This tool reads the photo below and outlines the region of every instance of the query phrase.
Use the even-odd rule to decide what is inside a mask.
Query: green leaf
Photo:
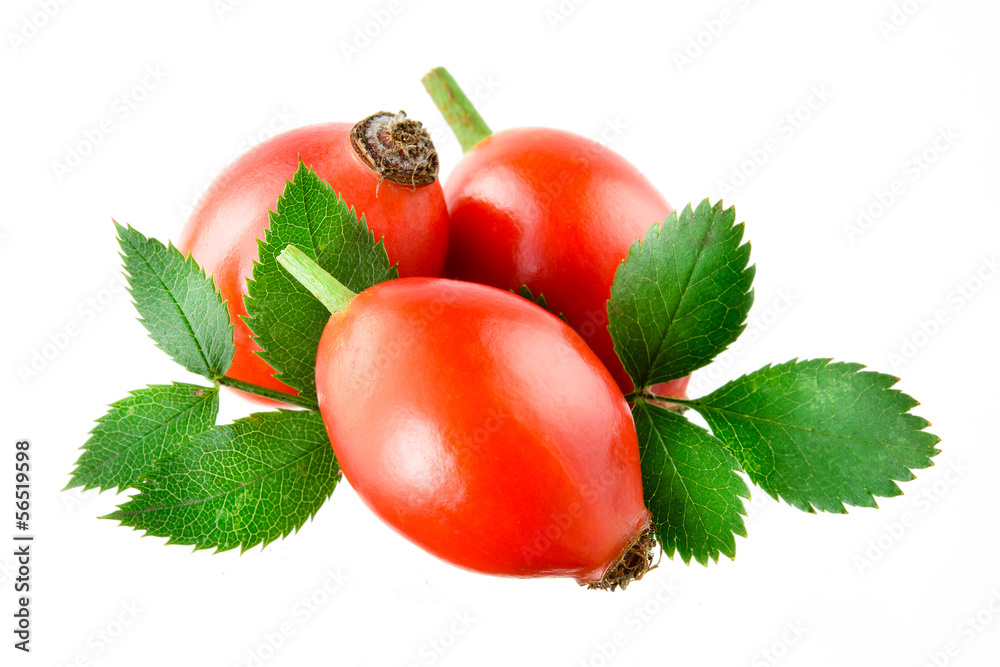
[[[680,215],[675,211],[661,224],[653,225],[642,239],[633,243],[625,261],[617,270],[608,304],[609,328],[617,353],[638,391],[655,384],[683,377],[706,365],[734,341],[744,329],[753,298],[752,285],[755,267],[749,266],[750,244],[741,244],[744,226],[735,224],[735,208],[723,209],[721,201],[713,206],[705,199],[693,212],[689,204]]]
[[[192,372],[212,379],[223,376],[231,364],[234,351],[234,332],[227,308],[213,282],[191,258],[183,255],[171,245],[166,247],[155,239],[148,238],[129,226],[116,223],[125,269],[129,276],[129,288],[141,321],[157,345],[181,365]]]
[[[359,220],[354,210],[347,205],[327,182],[317,176],[314,171],[301,164],[277,203],[276,212],[270,212],[270,224],[264,241],[258,243],[259,259],[254,266],[245,303],[248,314],[246,321],[262,349],[260,356],[277,371],[276,376],[284,383],[298,390],[302,398],[315,399],[315,359],[320,337],[330,315],[327,309],[277,263],[276,256],[289,244],[295,245],[344,285],[357,293],[378,283],[397,278],[399,272],[390,264],[382,240],[376,242],[363,217]]]
[[[732,381],[709,395],[687,403],[705,417],[715,435],[731,449],[753,482],[772,495],[806,511],[846,512],[845,505],[876,507],[875,496],[890,497],[902,493],[895,482],[914,479],[911,469],[930,467],[939,438],[923,430],[930,425],[927,421],[908,412],[918,404],[912,397],[891,388],[899,378],[862,370],[861,364],[833,363],[827,358],[769,366]]]
[[[520,296],[534,303],[549,312],[555,314],[548,304],[544,294],[539,293],[537,299],[532,293],[530,288],[526,284],[522,284],[519,293]],[[563,313],[558,313],[557,316],[566,323],[566,319]]]
[[[128,397],[112,404],[107,414],[98,421],[77,462],[67,489],[82,486],[84,490],[95,487],[102,491],[113,488],[120,490],[135,485],[143,474],[149,471],[157,460],[173,454],[192,437],[213,427],[218,411],[218,389],[188,384],[175,383],[170,385],[153,385],[130,393]]]
[[[278,410],[254,414],[228,425],[219,426],[195,436],[187,447],[160,463],[139,485],[140,492],[106,517],[154,536],[169,538],[168,544],[194,545],[196,549],[212,548],[223,551],[239,547],[243,552],[259,543],[263,546],[300,528],[330,496],[339,479],[339,470],[319,412]]]
[[[721,553],[733,559],[736,550],[735,535],[747,536],[743,518],[747,514],[741,498],[750,498],[750,492],[739,473],[739,464],[720,442],[706,431],[667,409],[639,400],[633,410],[640,447],[644,494],[654,522],[657,535],[665,554],[671,558],[677,552],[686,564],[693,558],[701,564],[707,564],[709,559],[717,562]]]

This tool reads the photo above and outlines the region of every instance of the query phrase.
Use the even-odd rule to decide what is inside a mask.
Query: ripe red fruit
[[[423,81],[462,142],[466,154],[451,173],[444,188],[449,210],[450,234],[446,276],[516,291],[526,284],[534,295],[543,294],[552,312],[561,313],[606,365],[626,395],[635,388],[613,348],[608,328],[607,303],[616,270],[627,255],[629,246],[657,222],[662,222],[673,210],[667,201],[636,168],[619,155],[595,141],[565,131],[542,128],[511,129],[492,134],[450,76],[441,67],[428,74]],[[683,397],[688,377],[652,388],[657,395]]]
[[[343,473],[364,502],[392,527],[429,552],[453,564],[479,572],[520,577],[565,576],[599,587],[623,586],[649,569],[650,515],[644,504],[637,437],[628,404],[609,373],[580,337],[556,317],[516,295],[486,286],[442,279],[412,278],[385,282],[363,291],[329,319],[318,348],[316,378],[320,409]]]
[[[330,183],[365,220],[377,238],[383,238],[390,261],[397,263],[400,276],[441,276],[447,247],[447,212],[441,188],[437,180],[438,156],[422,125],[399,114],[380,112],[356,124],[332,123],[299,128],[273,137],[237,159],[213,183],[183,231],[178,247],[190,255],[211,274],[227,303],[235,326],[236,351],[227,376],[294,395],[295,390],[273,377],[274,370],[255,353],[259,349],[242,317],[247,314],[242,300],[257,252],[257,240],[263,238],[269,222],[268,209],[272,210],[301,161]]]

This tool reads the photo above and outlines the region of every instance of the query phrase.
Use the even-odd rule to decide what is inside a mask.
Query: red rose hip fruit
[[[650,515],[644,504],[636,430],[627,403],[611,376],[582,339],[558,318],[517,295],[487,286],[441,279],[413,278],[383,282],[358,294],[330,318],[319,344],[315,371],[320,409],[343,473],[364,502],[388,524],[425,550],[451,563],[478,572],[519,577],[566,576],[596,587],[615,588],[643,575],[650,565]],[[279,261],[286,263],[296,249],[290,248]]]
[[[618,154],[596,141],[565,131],[546,128],[518,128],[492,133],[444,68],[437,68],[424,77],[424,83],[459,139],[466,153],[446,180],[445,193],[449,211],[450,237],[445,276],[517,291],[526,284],[535,296],[542,294],[553,312],[562,314],[608,368],[624,394],[633,391],[633,383],[616,354],[608,327],[607,305],[616,270],[627,255],[629,247],[653,225],[666,219],[674,209],[641,172]],[[688,379],[683,378],[651,388],[659,396],[684,397]]]
[[[272,137],[239,158],[214,181],[184,229],[177,248],[190,255],[213,277],[228,305],[235,328],[236,351],[228,375],[236,379],[292,394],[297,392],[274,377],[274,370],[255,353],[259,349],[242,317],[246,315],[243,299],[257,253],[257,241],[264,238],[270,213],[301,161],[324,179],[364,218],[377,239],[382,238],[391,263],[397,263],[400,276],[441,276],[447,248],[447,211],[441,187],[437,180],[438,158],[434,146],[421,124],[400,114],[381,112],[356,123],[330,123],[299,128]]]

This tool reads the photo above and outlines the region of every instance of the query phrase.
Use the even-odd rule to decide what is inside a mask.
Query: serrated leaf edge
[[[756,370],[742,375],[712,392],[713,394],[756,373],[804,364],[822,364],[823,368],[832,366],[841,367],[856,374],[874,375],[886,383],[881,389],[902,399],[901,403],[910,405],[905,411],[897,412],[898,416],[907,416],[917,421],[921,428],[914,429],[913,433],[922,433],[935,439],[927,453],[927,466],[913,468],[900,464],[902,468],[908,472],[909,476],[904,478],[888,477],[898,493],[887,495],[878,495],[866,488],[865,489],[872,504],[862,505],[842,501],[838,499],[839,509],[818,508],[812,503],[801,503],[794,501],[783,494],[767,489],[747,471],[748,476],[753,484],[775,500],[805,512],[815,514],[818,510],[838,514],[846,514],[849,507],[856,507],[877,509],[879,506],[876,499],[897,497],[904,494],[897,482],[905,482],[917,479],[913,471],[934,467],[934,457],[941,453],[935,445],[941,442],[940,437],[925,430],[933,424],[924,418],[911,412],[920,405],[919,401],[899,389],[892,388],[900,381],[899,377],[867,369],[866,365],[855,362],[838,362],[830,358],[815,358],[803,360],[797,357],[788,361],[768,364]],[[697,412],[700,399],[694,399],[686,403]],[[731,446],[720,438],[718,439],[732,452]],[[884,445],[882,441],[868,441],[873,444]],[[725,412],[725,410],[713,407],[714,411]],[[797,427],[797,430],[812,431],[817,429],[803,429]],[[845,437],[827,433],[824,433],[833,437]]]
[[[658,526],[653,526],[658,541],[664,554],[672,560],[675,554],[680,556],[685,565],[689,565],[692,559],[707,568],[709,561],[718,563],[722,554],[734,561],[736,552],[736,536],[746,538],[748,534],[746,524],[742,517],[747,517],[748,513],[744,503],[740,502],[738,508],[739,523],[737,529],[730,533],[731,541],[727,541],[728,551],[721,549],[717,550],[703,549],[701,554],[694,551],[682,552],[675,540],[669,544],[665,543]],[[740,484],[734,491],[736,496],[747,500],[751,499],[751,491],[743,476],[745,474],[739,462],[727,446],[709,431],[698,425],[686,420],[689,426],[698,429],[705,438],[716,443],[723,454]],[[671,464],[677,477],[687,490],[687,486],[681,475],[674,458],[664,446],[665,457]],[[642,409],[659,410],[667,410],[640,398],[636,403],[636,407],[643,405]],[[699,515],[699,521],[704,522]],[[656,494],[654,489],[651,493]]]
[[[123,516],[134,515],[151,511],[169,509],[208,501],[239,490],[280,471],[315,453],[318,448],[314,448],[290,462],[222,493],[187,503],[159,507],[136,511],[125,511],[137,496],[131,496],[113,512],[98,518],[118,521],[118,525],[130,528],[134,531],[143,533],[141,537],[152,537],[167,538],[166,546],[172,545],[193,546],[192,552],[215,548],[213,554],[222,553],[240,547],[240,555],[259,545],[262,550],[275,541],[286,538],[296,533],[307,523],[312,521],[320,508],[331,497],[335,487],[330,490],[314,510],[307,514],[301,524],[257,542],[245,544],[241,541],[227,546],[185,541],[174,536],[154,532],[155,529],[142,529],[124,523]],[[151,489],[159,480],[168,478],[167,469],[184,451],[180,451],[156,461],[152,470],[138,481],[136,487],[140,494]],[[216,428],[228,428],[239,422],[257,418],[260,413],[256,413],[230,423],[216,426]],[[282,413],[296,413],[300,411],[280,409],[263,414]],[[187,441],[186,446],[190,447],[191,443]]]
[[[145,388],[128,391],[128,397],[117,400],[108,405],[108,411],[99,418],[95,420],[95,424],[89,432],[87,440],[79,449],[89,451],[88,445],[96,432],[111,415],[112,411],[120,409],[124,403],[132,398],[137,398],[140,392],[154,387],[167,385],[150,385]],[[138,488],[132,485],[124,485],[102,487],[98,484],[87,483],[79,484],[73,484],[74,480],[78,474],[81,474],[79,460],[84,454],[80,454],[70,474],[72,480],[61,490],[65,491],[83,486],[81,491],[85,492],[95,488],[99,489],[99,493],[114,489],[116,495],[130,488]],[[219,394],[219,386],[209,387],[202,387],[179,382],[174,382],[168,385],[174,387],[185,386],[198,387],[204,390],[206,399]],[[90,473],[129,450],[123,450],[116,453],[111,457],[100,462],[97,466],[88,469],[83,473]],[[181,414],[185,414],[200,407],[200,404],[194,404]],[[184,438],[177,446],[182,447],[188,439]],[[165,428],[167,424],[162,422],[157,430]],[[152,466],[155,466],[160,459],[155,459]],[[133,447],[141,444],[137,442]]]
[[[176,253],[185,265],[192,266],[197,274],[211,285],[213,293],[222,309],[226,312],[231,339],[234,335],[232,319],[229,313],[227,302],[222,296],[214,282],[213,274],[209,274],[189,255],[185,255],[170,242],[165,245],[156,238],[147,237],[130,225],[122,225],[116,221],[113,221],[118,231],[119,246],[126,241],[135,251],[141,253],[141,249],[124,238],[123,232],[131,232],[140,235],[147,241],[169,253]],[[212,380],[224,376],[232,362],[232,350],[228,362],[223,362],[223,368],[216,369],[210,364],[203,341],[196,335],[190,323],[191,319],[178,302],[157,271],[153,268],[145,254],[140,254],[139,257],[149,270],[150,275],[154,275],[163,287],[164,292],[170,295],[172,303],[180,314],[190,336],[195,342],[205,368],[209,374],[195,373]],[[138,306],[132,283],[133,276],[126,268],[129,256],[123,247],[119,253],[123,261],[123,274],[128,278],[127,289],[137,310]],[[176,362],[173,357],[157,340],[145,319],[140,315],[136,319],[141,323],[156,346],[169,356]]]

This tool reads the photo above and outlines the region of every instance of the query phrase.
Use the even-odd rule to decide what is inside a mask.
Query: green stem
[[[651,400],[670,403],[692,407],[696,405],[696,401],[689,399],[683,399],[672,397],[666,397],[653,394],[647,394],[646,396]]]
[[[264,387],[230,377],[224,376],[216,379],[216,383],[236,389],[258,396],[313,410],[318,409],[318,403],[314,400],[307,399],[280,391]]]
[[[683,399],[672,397],[666,397],[653,394],[643,391],[638,391],[629,394],[624,397],[629,403],[641,400],[654,401],[672,403],[689,407],[693,407],[698,403],[690,399]]]
[[[449,125],[462,147],[463,152],[467,152],[483,139],[489,136],[493,133],[468,98],[445,68],[439,66],[427,73],[421,81]]]
[[[346,287],[325,271],[312,259],[296,246],[288,244],[277,257],[277,262],[283,267],[333,314],[343,310],[357,294]]]

